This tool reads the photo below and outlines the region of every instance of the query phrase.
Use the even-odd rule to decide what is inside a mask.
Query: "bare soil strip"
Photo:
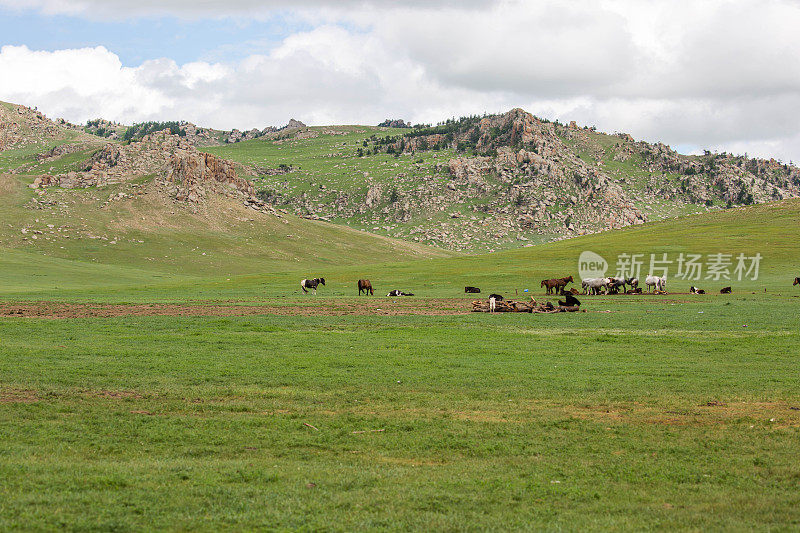
[[[111,304],[54,302],[45,301],[12,303],[0,301],[0,318],[40,318],[57,319],[80,318],[99,318],[137,316],[241,316],[264,315],[307,316],[339,316],[356,315],[367,316],[412,315],[435,316],[470,314],[472,300],[454,299],[404,299],[392,300],[364,299],[359,301],[341,300],[317,300],[306,305],[273,303],[236,305],[228,304]]]

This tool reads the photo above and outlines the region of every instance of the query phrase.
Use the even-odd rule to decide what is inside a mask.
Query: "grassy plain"
[[[714,296],[695,302],[658,299],[587,301],[590,312],[570,315],[474,315],[443,317],[138,317],[70,320],[0,319],[0,403],[0,528],[93,530],[190,529],[456,529],[794,529],[800,522],[800,468],[796,459],[800,414],[796,298],[759,296]]]

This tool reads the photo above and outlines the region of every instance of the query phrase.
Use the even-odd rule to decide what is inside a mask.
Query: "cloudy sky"
[[[539,116],[597,126],[600,130],[629,132],[639,139],[666,142],[686,153],[704,148],[800,161],[800,0],[578,0],[562,1],[528,0],[333,0],[0,0],[0,100],[35,106],[49,115],[79,123],[98,116],[123,122],[182,119],[213,127],[245,129],[283,124],[293,117],[310,124],[376,123],[388,117],[433,123],[452,116],[523,108]]]

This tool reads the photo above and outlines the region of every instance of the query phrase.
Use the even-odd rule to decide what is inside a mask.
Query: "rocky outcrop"
[[[285,127],[279,129],[281,129],[282,130],[287,129],[304,128],[308,126],[302,122],[297,120],[292,118],[292,120],[291,118]]]
[[[173,154],[170,162],[165,172],[165,182],[170,185],[169,189],[174,198],[180,201],[198,202],[206,196],[208,189],[226,193],[235,193],[248,197],[255,197],[256,192],[251,183],[246,179],[238,177],[233,163],[211,154],[203,153],[193,150],[182,150]]]
[[[711,208],[756,203],[800,196],[800,169],[774,160],[762,160],[725,154],[681,155],[663,143],[637,142],[628,134],[605,135],[571,121],[569,125],[539,119],[521,109],[514,109],[503,115],[472,117],[447,122],[435,127],[418,128],[403,135],[373,141],[367,151],[381,150],[395,155],[447,149],[462,153],[433,170],[433,176],[445,173],[450,179],[442,184],[433,177],[406,181],[401,174],[394,179],[395,195],[407,200],[408,205],[383,200],[373,203],[380,213],[373,221],[418,219],[440,210],[452,212],[467,205],[478,214],[478,226],[471,227],[472,219],[462,220],[455,228],[445,229],[446,223],[420,230],[420,240],[458,249],[469,249],[469,240],[484,226],[491,225],[495,238],[505,238],[516,231],[566,237],[626,226],[664,217]]]
[[[62,125],[57,124],[49,119],[37,110],[22,106],[0,103],[0,150],[11,149],[63,138],[67,129],[65,121]]]
[[[387,119],[377,125],[379,127],[396,128],[410,128],[412,127],[411,123],[406,122],[401,119]]]
[[[378,185],[371,185],[368,189],[365,200],[365,205],[369,208],[375,207],[381,201],[382,195],[382,188]]]
[[[107,144],[91,156],[82,172],[38,176],[31,185],[32,188],[59,186],[63,188],[82,188],[127,182],[141,176],[155,174],[171,196],[178,201],[199,202],[211,191],[243,199],[249,205],[261,208],[265,206],[256,196],[256,192],[250,181],[237,174],[248,172],[246,168],[211,154],[200,152],[183,137],[164,131],[147,135],[139,142],[128,144]]]
[[[66,143],[54,147],[48,150],[46,150],[35,155],[37,162],[42,163],[56,160],[66,155],[84,150],[86,146],[80,143]]]

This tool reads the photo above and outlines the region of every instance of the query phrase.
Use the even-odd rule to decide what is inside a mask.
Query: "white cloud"
[[[259,17],[266,16],[277,10],[325,10],[342,11],[369,8],[389,9],[398,4],[393,0],[229,0],[222,2],[211,0],[134,0],[0,0],[0,7],[21,11],[35,11],[50,15],[64,15],[79,16],[95,19],[123,19],[129,17],[144,17],[173,16],[190,19],[206,17]],[[427,10],[436,9],[443,7],[455,7],[467,9],[491,6],[493,0],[404,0],[403,4],[408,7]]]
[[[800,160],[800,42],[794,29],[800,25],[800,3],[794,1],[710,0],[706,2],[642,0],[577,0],[573,2],[506,0],[495,2],[415,1],[403,2],[347,0],[333,5],[323,0],[198,2],[130,2],[90,0],[0,0],[1,5],[96,17],[108,10],[118,17],[159,14],[213,17],[253,16],[291,7],[313,30],[292,34],[266,54],[255,54],[236,62],[193,62],[180,65],[167,57],[126,68],[114,53],[101,47],[43,52],[6,45],[0,52],[0,98],[38,106],[49,114],[80,121],[99,116],[129,122],[153,119],[183,119],[220,128],[246,128],[282,124],[292,117],[311,123],[375,123],[390,116],[423,123],[466,114],[503,111],[518,105],[546,117],[597,125],[603,131],[625,131],[649,140]]]
[[[583,94],[590,86],[596,91],[605,91],[627,81],[640,54],[633,44],[622,17],[607,10],[591,9],[586,1],[567,3],[541,2],[503,2],[477,16],[475,12],[449,9],[419,17],[418,12],[406,9],[397,11],[390,17],[376,17],[374,24],[376,31],[398,48],[402,48],[434,78],[448,84],[481,91],[491,90],[543,96]]]

